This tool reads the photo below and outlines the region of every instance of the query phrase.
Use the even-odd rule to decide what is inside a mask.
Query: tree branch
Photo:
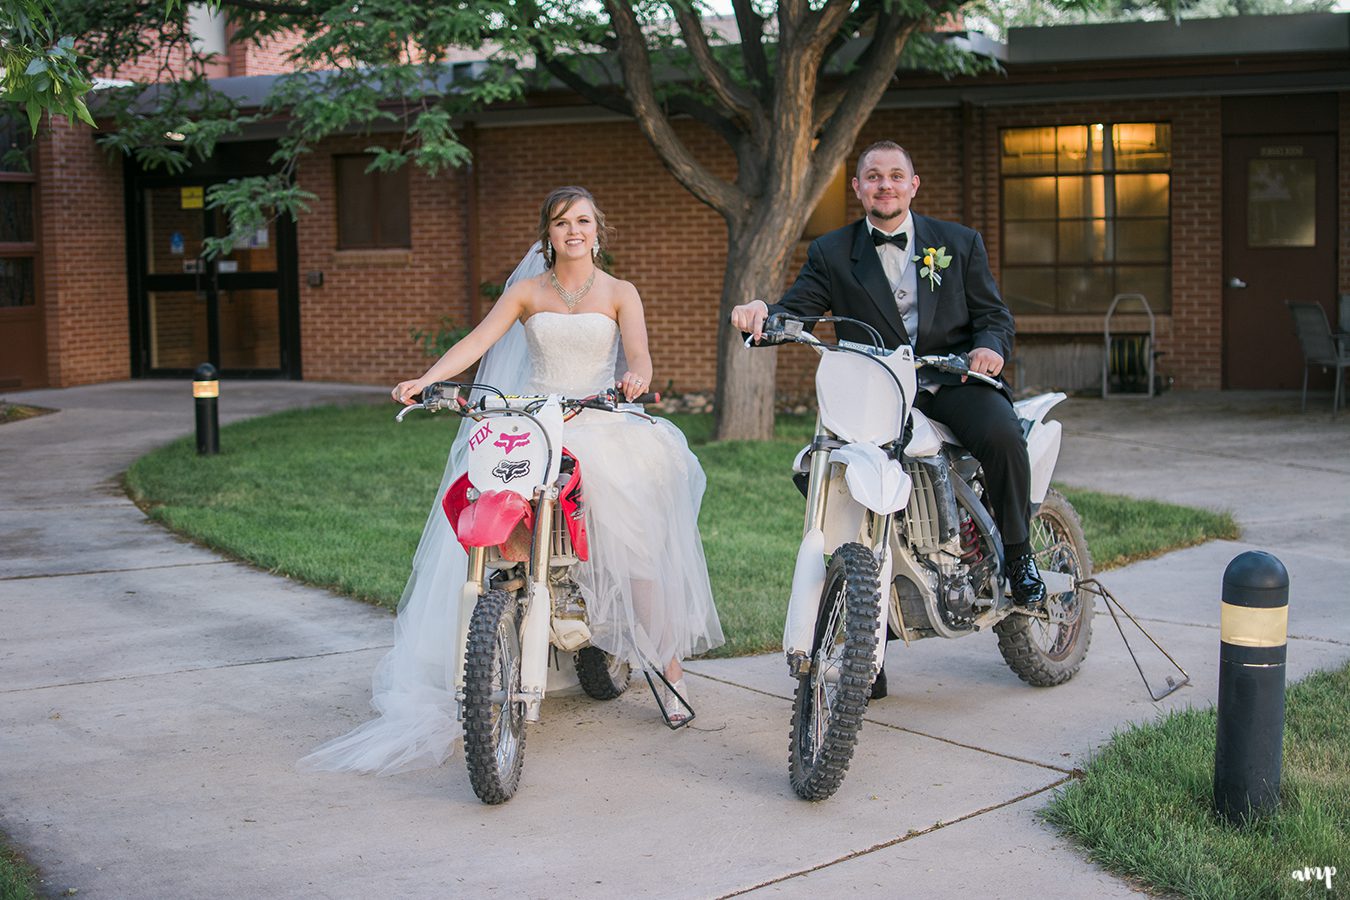
[[[646,45],[646,39],[629,3],[618,0],[605,0],[605,7],[620,41],[620,59],[635,118],[639,127],[657,152],[663,163],[673,176],[701,201],[707,204],[727,218],[741,217],[746,206],[746,198],[737,187],[713,175],[693,156],[674,131],[656,99],[651,64]]]
[[[805,0],[781,0],[778,4],[779,42],[779,64],[781,68],[785,50],[794,45],[798,37],[798,31],[804,19],[809,14],[809,8]]]
[[[828,117],[817,121],[821,136],[816,155],[822,159],[842,159],[855,142],[858,134],[892,79],[908,37],[920,25],[920,20],[896,12],[878,18],[871,42],[863,54],[868,65],[858,67],[846,80],[842,97]],[[813,183],[830,177],[833,172],[814,172]]]
[[[835,32],[826,46],[820,62],[822,76],[830,62],[842,47],[847,46],[854,36],[871,20],[882,13],[882,0],[862,0]]]
[[[613,91],[607,91],[583,78],[556,58],[548,54],[541,45],[536,45],[536,57],[550,74],[583,98],[596,105],[628,117],[636,116],[632,106],[619,94]]]
[[[762,101],[767,95],[771,79],[769,67],[763,45],[763,27],[764,19],[754,10],[751,0],[734,0],[733,6],[740,38],[741,52],[750,80],[758,86],[758,93]]]
[[[730,119],[717,113],[716,111],[692,98],[680,96],[666,98],[665,105],[673,113],[685,115],[713,129],[734,149],[741,135],[745,133],[744,129]]]
[[[853,6],[852,0],[827,0],[824,6],[805,17],[802,28],[803,38],[813,50],[821,52],[838,36],[843,25],[850,16]]]
[[[844,25],[826,48],[820,63],[819,78],[822,83],[826,80],[826,69],[839,50],[850,42],[848,35],[856,34],[868,21],[880,16],[883,10],[880,0],[864,0],[855,11],[850,21]],[[847,90],[853,83],[852,79],[845,77],[832,87],[818,91],[813,106],[813,128],[817,133],[835,113],[845,97]],[[874,40],[869,42],[853,64],[854,72],[867,69],[878,52],[879,43]],[[898,66],[899,54],[896,58]]]
[[[713,55],[702,21],[688,0],[675,0],[671,4],[686,45],[699,70],[707,82],[713,94],[723,105],[732,118],[747,123],[756,104],[754,96],[734,82],[725,68]]]

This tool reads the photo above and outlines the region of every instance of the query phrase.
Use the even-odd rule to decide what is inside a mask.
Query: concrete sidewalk
[[[541,725],[531,727],[522,790],[503,808],[478,804],[458,753],[439,769],[386,778],[297,774],[293,762],[316,744],[367,719],[370,673],[392,638],[392,618],[380,610],[233,563],[149,524],[118,488],[117,476],[136,456],[192,428],[191,400],[181,383],[143,381],[3,396],[62,412],[0,427],[0,828],[44,873],[43,891],[93,897],[626,896],[819,896],[823,890],[892,897],[1132,896],[1143,892],[1091,865],[1035,816],[1053,789],[1118,727],[1183,705],[1210,705],[1216,697],[1218,593],[1223,569],[1235,554],[1255,547],[1277,553],[1292,573],[1290,677],[1343,662],[1350,654],[1344,585],[1350,580],[1350,415],[1298,414],[1296,395],[1172,394],[1153,400],[1072,400],[1056,410],[1068,433],[1057,478],[1066,484],[1233,510],[1245,530],[1243,541],[1208,544],[1108,573],[1102,578],[1191,673],[1193,684],[1159,704],[1150,702],[1108,616],[1097,617],[1092,650],[1078,678],[1053,690],[1027,688],[1003,664],[991,634],[889,647],[890,698],[870,705],[857,756],[838,795],[818,805],[796,800],[786,780],[791,684],[779,655],[689,663],[699,716],[694,726],[674,735],[661,727],[645,685],[606,705],[575,697],[549,698]],[[224,421],[296,405],[376,398],[383,390],[307,383],[233,382],[221,400]],[[1350,870],[1350,859],[1319,862]]]

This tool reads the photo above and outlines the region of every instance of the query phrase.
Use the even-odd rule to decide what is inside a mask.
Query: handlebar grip
[[[613,412],[618,404],[638,404],[642,405],[659,402],[661,397],[660,392],[650,392],[639,395],[631,401],[625,399],[622,393],[616,389],[611,389],[594,398],[579,404],[583,408],[595,409]]]

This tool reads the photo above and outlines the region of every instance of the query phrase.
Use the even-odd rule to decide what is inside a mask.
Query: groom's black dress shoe
[[[1026,554],[1008,561],[1008,573],[1014,605],[1026,607],[1038,606],[1044,603],[1046,595],[1045,587],[1032,554]]]
[[[886,678],[883,666],[879,671],[872,685],[869,700],[875,700],[884,698],[888,695]]]

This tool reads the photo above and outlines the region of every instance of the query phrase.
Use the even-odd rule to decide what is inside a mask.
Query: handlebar
[[[746,347],[779,345],[789,343],[800,343],[812,345],[819,351],[838,350],[882,357],[892,352],[884,347],[875,329],[861,321],[846,317],[797,317],[782,313],[774,313],[767,318],[762,329],[762,336],[758,344],[747,338]],[[964,354],[915,356],[915,369],[931,368],[943,373],[979,380],[1001,390],[1002,386],[998,379],[970,369],[968,357]],[[866,329],[875,337],[875,347],[846,340],[831,344],[818,339],[804,329],[805,322],[847,322]]]
[[[400,423],[408,413],[418,409],[430,412],[449,411],[463,417],[474,417],[495,409],[509,409],[509,400],[513,399],[526,401],[519,406],[529,412],[547,401],[547,396],[509,398],[495,387],[479,384],[446,381],[433,383],[416,396],[416,402],[401,409],[395,417]],[[660,402],[660,392],[644,393],[629,401],[614,387],[590,396],[581,398],[561,398],[561,405],[567,418],[584,409],[594,409],[649,418],[643,411],[619,408],[620,404],[632,404],[639,405]],[[469,403],[458,394],[461,388],[484,389],[508,405],[489,406],[489,397],[485,396],[476,403]]]

